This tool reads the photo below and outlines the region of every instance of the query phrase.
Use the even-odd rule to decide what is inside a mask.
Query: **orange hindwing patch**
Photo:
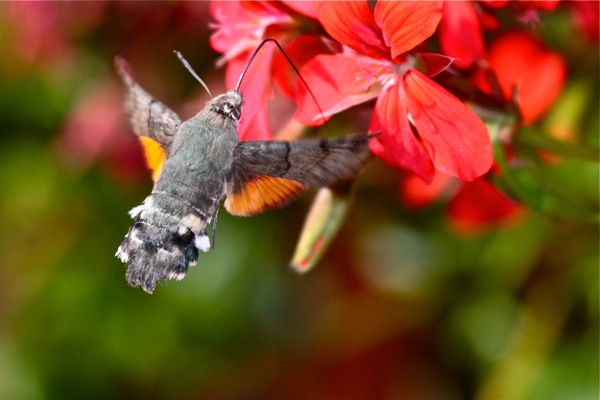
[[[160,173],[165,160],[165,154],[164,150],[161,145],[157,142],[147,137],[141,136],[139,138],[142,144],[144,152],[146,163],[148,167],[152,173],[152,177],[153,181],[156,181]]]
[[[308,186],[302,183],[292,180],[268,176],[257,176],[244,184],[243,188],[239,191],[228,196],[224,204],[229,213],[238,216],[250,216],[274,208],[282,207],[287,204],[305,190]]]

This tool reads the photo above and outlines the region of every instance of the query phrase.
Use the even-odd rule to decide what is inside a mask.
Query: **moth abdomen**
[[[198,250],[208,251],[210,245],[206,231],[206,226],[211,220],[209,214],[202,211],[188,202],[164,192],[156,192],[147,197],[143,205],[135,207],[130,213],[135,221],[118,250],[117,255],[127,266],[126,276],[130,285],[135,287],[140,286],[146,291],[150,293],[154,290],[156,283],[172,279],[180,280],[184,278],[189,267],[196,264],[198,257]]]
[[[149,223],[141,218],[138,218],[129,231],[119,248],[116,255],[128,265],[126,276],[127,280],[131,286],[136,287],[141,286],[147,293],[152,293],[157,283],[172,279],[180,280],[184,278],[189,267],[196,264],[198,257],[198,250],[195,244],[196,236],[189,230],[183,235]]]

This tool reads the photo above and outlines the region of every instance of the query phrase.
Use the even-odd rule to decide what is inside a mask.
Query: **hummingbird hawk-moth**
[[[206,229],[213,222],[213,241],[218,210],[222,202],[230,213],[237,216],[249,216],[288,204],[309,187],[330,186],[352,180],[361,169],[369,156],[368,135],[352,135],[338,138],[291,141],[239,141],[238,127],[244,98],[237,88],[210,99],[199,113],[184,122],[176,113],[153,97],[135,82],[124,59],[117,56],[114,63],[127,89],[124,108],[133,132],[141,138],[157,142],[163,149],[166,157],[151,192],[142,204],[129,211],[134,221],[115,255],[127,264],[126,279],[132,287],[141,286],[147,293],[152,293],[157,283],[170,279],[183,280],[189,267],[197,262],[199,250],[206,252],[212,247]]]

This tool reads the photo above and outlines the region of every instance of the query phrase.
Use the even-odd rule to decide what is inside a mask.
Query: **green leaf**
[[[554,218],[570,221],[585,222],[599,222],[599,206],[597,197],[598,189],[598,164],[578,159],[569,158],[556,162],[543,164],[539,161],[534,159],[521,159],[516,162],[509,162],[502,144],[498,142],[495,146],[495,160],[503,173],[493,178],[494,183],[502,190],[534,210]]]
[[[550,136],[533,129],[523,127],[515,136],[515,141],[518,147],[519,144],[531,146],[539,150],[545,150],[553,153],[559,156],[575,158],[591,161],[596,163],[600,161],[600,149],[589,145],[585,146],[575,143],[569,143],[558,140]]]

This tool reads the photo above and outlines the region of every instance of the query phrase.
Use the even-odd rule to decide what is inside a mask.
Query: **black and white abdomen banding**
[[[146,198],[143,204],[132,209],[129,214],[136,220],[125,237],[116,254],[121,260],[129,265],[126,276],[129,284],[135,287],[141,286],[145,291],[150,293],[154,290],[157,281],[164,281],[168,279],[175,279],[180,280],[184,278],[189,267],[196,264],[198,257],[198,250],[206,251],[210,250],[210,242],[206,232],[207,225],[211,222],[212,216],[198,209],[190,203],[180,198],[176,195],[164,192],[154,192]]]

